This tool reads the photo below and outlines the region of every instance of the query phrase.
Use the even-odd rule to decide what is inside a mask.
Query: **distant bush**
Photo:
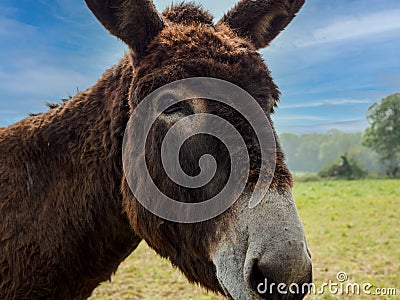
[[[317,174],[322,178],[332,178],[352,180],[357,179],[365,178],[368,174],[368,172],[359,166],[357,162],[353,160],[349,160],[346,155],[341,156],[341,161],[336,162],[331,165],[324,168]]]
[[[298,182],[311,182],[320,181],[321,179],[321,177],[319,175],[315,174],[304,174],[300,175],[295,175],[295,181]]]

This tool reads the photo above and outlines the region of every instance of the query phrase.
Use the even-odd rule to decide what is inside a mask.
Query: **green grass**
[[[338,272],[346,272],[349,276],[351,282],[364,283],[371,283],[376,287],[397,288],[400,294],[400,180],[366,180],[364,181],[333,181],[300,183],[295,185],[294,193],[300,214],[303,220],[309,244],[313,254],[314,281],[318,284],[335,279]],[[350,299],[350,296],[331,296],[325,295],[324,299]],[[357,299],[377,299],[372,296],[356,296]],[[313,298],[321,299],[321,296]]]
[[[349,282],[370,283],[375,287],[386,288],[397,288],[397,294],[400,295],[400,180],[366,180],[364,181],[335,181],[301,182],[295,184],[294,192],[297,206],[304,224],[309,245],[312,252],[314,280],[317,286],[328,281],[338,282],[336,276],[338,272],[346,272],[349,276]],[[223,298],[206,292],[201,288],[188,284],[184,276],[170,266],[168,262],[159,258],[143,243],[120,267],[112,282],[104,283],[95,290],[91,299],[164,299],[168,300],[185,299],[215,300]],[[387,296],[367,296],[332,295],[327,293],[322,296],[309,295],[306,299],[391,299]]]

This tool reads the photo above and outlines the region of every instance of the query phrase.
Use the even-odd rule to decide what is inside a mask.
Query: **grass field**
[[[348,282],[364,284],[369,283],[373,284],[372,293],[377,288],[397,288],[397,296],[384,296],[362,295],[358,296],[344,295],[334,295],[328,292],[320,296],[310,295],[306,299],[400,299],[400,180],[366,180],[364,181],[329,181],[296,183],[294,191],[296,202],[305,227],[309,245],[313,255],[314,280],[317,286],[330,280],[337,283],[336,275],[340,272],[346,272],[349,277]],[[185,299],[215,300],[224,298],[206,292],[198,287],[188,284],[184,276],[170,266],[168,262],[157,257],[143,242],[139,247],[121,266],[111,282],[104,283],[95,290],[91,299],[164,299],[168,300]]]

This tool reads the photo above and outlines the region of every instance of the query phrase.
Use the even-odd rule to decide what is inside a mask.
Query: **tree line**
[[[365,169],[370,173],[377,174],[385,174],[385,166],[379,160],[378,154],[369,148],[362,145],[363,137],[363,132],[353,133],[346,133],[336,130],[331,130],[327,133],[319,133],[298,135],[290,133],[285,133],[280,135],[280,142],[285,154],[287,163],[291,171],[309,173],[317,173],[327,166],[339,160],[343,154],[350,159],[358,162],[361,167]]]
[[[296,172],[315,173],[328,170],[335,171],[340,170],[346,163],[350,166],[350,162],[355,166],[359,166],[368,173],[374,175],[386,175],[392,177],[400,176],[400,92],[382,99],[380,103],[373,104],[369,109],[369,113],[367,117],[370,125],[364,132],[352,133],[346,133],[336,130],[332,130],[327,133],[304,134],[300,135],[285,133],[280,135],[281,146],[286,154],[286,160],[290,169]]]

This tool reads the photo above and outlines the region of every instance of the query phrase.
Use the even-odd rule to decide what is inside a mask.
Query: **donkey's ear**
[[[148,0],[85,0],[86,4],[96,17],[109,32],[124,41],[135,53],[136,59],[140,59],[144,52],[147,46],[154,38],[165,26],[152,1]]]
[[[265,47],[288,25],[305,2],[305,0],[242,0],[217,23],[224,23],[232,29],[240,36],[250,40],[255,46],[258,49]]]

